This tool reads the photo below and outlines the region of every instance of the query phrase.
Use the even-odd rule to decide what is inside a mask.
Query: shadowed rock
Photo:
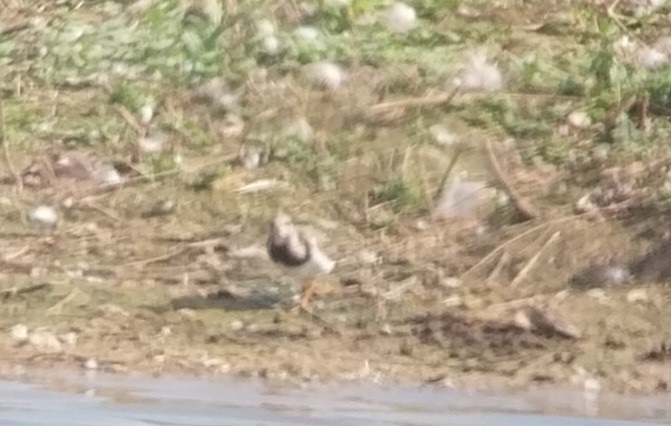
[[[570,284],[575,287],[589,289],[587,288],[606,287],[613,287],[630,283],[634,280],[628,265],[611,263],[602,264],[597,263],[590,265],[573,276],[570,280]]]
[[[639,281],[646,282],[658,282],[671,283],[671,241],[666,241],[656,248],[644,256],[639,260],[633,263],[631,269]]]
[[[671,283],[671,241],[665,241],[645,255],[629,264],[612,262],[606,263],[594,263],[575,274],[570,280],[570,285],[584,289],[600,287],[613,287],[636,282],[659,283]]]

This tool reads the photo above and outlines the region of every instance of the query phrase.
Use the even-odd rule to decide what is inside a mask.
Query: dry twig
[[[452,157],[446,169],[442,178],[436,194],[434,198],[438,199],[444,191],[450,176],[459,158],[464,150],[462,145],[458,144]]]
[[[545,249],[558,239],[560,235],[560,231],[556,231],[536,253],[527,263],[512,281],[510,285],[514,286],[520,283],[529,273],[533,268],[538,261],[538,260]]]
[[[41,283],[39,284],[31,285],[18,288],[14,287],[6,290],[0,291],[0,299],[5,300],[11,297],[16,295],[34,292],[51,286],[49,283]]]
[[[459,89],[455,87],[451,92],[434,95],[428,95],[421,97],[409,98],[379,103],[371,107],[371,111],[374,113],[380,113],[399,108],[435,106],[449,104],[459,91]]]
[[[495,155],[490,141],[486,139],[484,143],[487,156],[489,161],[495,178],[498,184],[506,194],[521,217],[523,221],[530,220],[536,218],[538,215],[534,207],[516,191],[505,175],[498,162]]]
[[[141,136],[145,134],[145,130],[138,122],[133,115],[128,109],[123,106],[117,106],[115,109],[120,116]]]
[[[495,248],[487,255],[461,275],[460,279],[462,280],[493,258],[497,253],[517,241],[537,231],[545,229],[550,225],[562,223],[577,219],[581,217],[587,216],[587,214],[579,214],[581,215],[569,216],[561,218],[535,226],[520,234],[506,241]]]
[[[7,168],[15,182],[18,193],[22,192],[23,188],[23,182],[21,177],[14,167],[9,151],[8,142],[5,123],[4,104],[3,100],[0,97],[0,142],[3,147],[3,152],[4,160],[6,164]]]

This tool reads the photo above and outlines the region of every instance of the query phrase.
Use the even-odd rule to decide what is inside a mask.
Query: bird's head
[[[284,236],[289,233],[292,228],[293,228],[293,224],[291,219],[288,215],[280,213],[281,214],[277,214],[270,224],[271,232],[272,233],[279,236]]]

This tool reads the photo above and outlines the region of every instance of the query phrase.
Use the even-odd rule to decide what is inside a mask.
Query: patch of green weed
[[[398,212],[406,212],[417,208],[421,203],[423,199],[422,192],[417,184],[407,179],[397,178],[393,178],[380,187],[374,192],[374,198],[376,202],[386,202],[390,203],[393,209]]]

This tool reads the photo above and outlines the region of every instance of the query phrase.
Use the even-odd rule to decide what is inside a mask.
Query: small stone
[[[205,367],[216,367],[220,366],[225,363],[220,359],[218,358],[206,358],[202,360],[202,365]]]
[[[380,258],[377,253],[371,250],[364,249],[357,252],[356,258],[359,264],[363,266],[368,266],[377,264],[380,262]]]
[[[592,377],[586,377],[583,383],[583,387],[586,393],[594,394],[598,394],[600,392],[601,388],[600,382],[596,379]]]
[[[230,325],[231,330],[235,331],[239,331],[243,329],[244,328],[244,324],[243,322],[239,320],[234,320],[236,321],[232,321]]]
[[[280,42],[277,37],[273,36],[269,36],[264,38],[263,43],[263,47],[265,52],[269,55],[276,55],[280,50]]]
[[[424,220],[420,219],[415,222],[414,227],[416,230],[421,231],[427,230],[429,228],[429,224]]]
[[[260,19],[256,24],[257,30],[257,34],[262,37],[267,37],[275,35],[275,26],[273,22],[268,19]]]
[[[330,90],[338,89],[344,82],[346,78],[346,74],[342,68],[334,63],[326,62],[318,62],[310,65],[309,72],[310,79],[316,84]]]
[[[129,317],[130,313],[121,307],[114,304],[109,303],[107,304],[103,304],[98,307],[98,311],[106,316]]]
[[[55,335],[53,333],[45,331],[35,331],[29,335],[28,339],[31,344],[39,349],[43,351],[50,352],[58,352],[62,351],[62,345]]]
[[[587,296],[595,299],[602,303],[606,301],[607,301],[608,298],[604,289],[599,288],[595,288],[590,290],[586,293]]]
[[[57,212],[54,208],[47,205],[39,205],[29,213],[29,219],[35,223],[42,226],[47,227],[54,227],[58,224],[59,216]]]
[[[88,359],[87,359],[84,365],[84,367],[88,370],[97,370],[98,368],[98,363],[94,358],[90,358]]]
[[[70,196],[71,197],[66,197],[61,203],[62,207],[66,209],[71,209],[74,204],[74,198]]]
[[[154,153],[158,153],[163,151],[165,144],[167,140],[167,135],[157,131],[139,139],[138,142],[139,149],[144,153],[150,154]]]
[[[154,114],[154,110],[152,106],[150,105],[146,105],[142,107],[141,107],[139,111],[138,112],[140,117],[140,121],[145,125],[150,123],[152,119]]]
[[[458,288],[462,286],[463,283],[459,278],[455,277],[447,277],[440,280],[439,284],[443,287],[450,289]]]
[[[654,69],[659,68],[665,65],[669,62],[668,56],[664,53],[656,49],[647,47],[641,50],[638,57],[638,61],[640,65],[647,69]]]
[[[401,2],[397,2],[388,10],[385,18],[388,28],[393,32],[399,33],[401,34],[406,33],[414,28],[416,24],[416,13],[413,7]]]
[[[244,168],[250,170],[256,168],[260,165],[261,161],[261,151],[255,147],[249,146],[244,146],[239,155],[239,160]]]
[[[568,124],[574,128],[579,129],[587,129],[592,125],[591,120],[586,112],[580,111],[574,111],[569,114],[566,119]]]
[[[294,32],[295,35],[307,41],[316,41],[320,35],[319,30],[314,27],[308,26],[299,26]]]
[[[391,328],[390,324],[386,323],[380,327],[380,333],[383,335],[389,336],[393,334],[392,328]]]
[[[447,307],[458,307],[462,305],[463,303],[462,298],[458,295],[453,295],[443,300],[443,305]]]
[[[11,336],[14,342],[21,344],[27,341],[29,336],[28,329],[24,324],[18,324],[13,326],[11,330]]]
[[[447,129],[446,127],[440,124],[436,124],[429,128],[429,132],[431,135],[435,144],[444,147],[448,147],[454,145],[458,141],[458,137]]]
[[[646,289],[634,289],[627,292],[626,297],[627,301],[631,303],[643,302],[647,302],[649,299],[648,293],[647,293]]]
[[[195,310],[187,308],[182,308],[177,311],[183,319],[194,319],[198,316]]]
[[[75,347],[79,338],[75,332],[69,332],[59,336],[59,340],[63,343],[66,344],[71,347]]]
[[[95,168],[95,169],[92,173],[93,180],[101,186],[115,186],[121,184],[123,180],[120,174],[114,167],[110,165],[102,164]]]

